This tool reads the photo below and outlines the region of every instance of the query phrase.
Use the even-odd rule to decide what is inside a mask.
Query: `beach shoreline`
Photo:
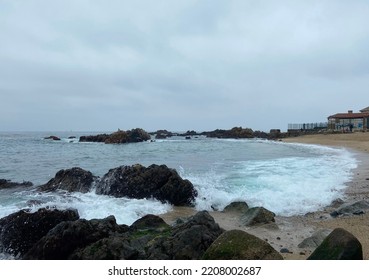
[[[332,230],[336,228],[343,228],[353,234],[361,242],[363,249],[363,256],[365,260],[369,260],[369,236],[367,233],[369,230],[369,212],[359,216],[341,216],[334,218],[329,214],[336,209],[329,205],[320,210],[302,215],[288,216],[275,216],[276,223],[251,227],[246,227],[240,224],[238,214],[234,213],[226,213],[218,211],[213,211],[209,212],[220,226],[226,230],[237,229],[241,229],[266,241],[275,249],[287,260],[305,260],[313,252],[315,248],[299,248],[299,244],[314,233],[320,230]],[[353,172],[353,177],[351,181],[347,183],[347,187],[344,191],[344,203],[351,203],[362,200],[369,200],[369,133],[356,132],[348,134],[326,134],[308,135],[283,139],[283,142],[290,143],[296,143],[318,145],[333,147],[345,148],[354,154],[358,162],[358,166]],[[188,217],[196,213],[196,209],[185,207],[176,207],[170,212],[160,216],[169,224],[173,223],[176,219]]]

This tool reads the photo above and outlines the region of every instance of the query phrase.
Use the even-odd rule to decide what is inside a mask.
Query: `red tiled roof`
[[[369,118],[369,112],[365,112],[363,113],[340,113],[333,115],[329,116],[328,119],[334,118],[341,119],[350,119],[365,118]]]

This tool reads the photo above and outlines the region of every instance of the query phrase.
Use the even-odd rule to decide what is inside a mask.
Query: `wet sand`
[[[299,248],[298,246],[304,239],[309,237],[315,232],[322,229],[327,229],[332,230],[339,227],[347,230],[357,237],[363,247],[364,259],[369,260],[369,213],[358,216],[333,218],[329,215],[335,208],[328,206],[321,210],[301,216],[295,216],[289,217],[277,216],[275,224],[264,225],[251,227],[246,227],[240,224],[239,219],[239,214],[235,213],[213,212],[209,212],[220,226],[226,230],[237,229],[241,229],[262,239],[265,240],[279,252],[282,250],[282,256],[287,260],[305,260],[314,250],[314,248]],[[353,152],[358,160],[358,167],[354,172],[354,176],[351,182],[346,183],[348,186],[345,192],[344,202],[352,202],[364,199],[369,200],[369,133],[356,132],[358,133],[342,134],[312,135],[283,139],[283,142],[313,144],[345,148]],[[170,212],[161,216],[166,222],[170,224],[180,217],[189,217],[196,213],[196,209],[185,207],[176,207]]]

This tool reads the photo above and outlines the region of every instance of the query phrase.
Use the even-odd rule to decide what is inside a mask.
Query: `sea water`
[[[79,167],[91,171],[94,175],[102,177],[111,168],[139,163],[145,166],[153,164],[164,164],[177,170],[180,176],[191,181],[198,192],[195,204],[196,210],[221,210],[232,201],[245,201],[251,206],[262,206],[280,215],[291,216],[317,210],[329,204],[332,200],[342,197],[347,182],[351,180],[353,169],[357,167],[357,162],[353,154],[344,149],[310,145],[295,144],[257,139],[229,140],[200,137],[189,140],[179,137],[138,143],[115,145],[100,143],[81,143],[77,140],[80,135],[98,134],[90,132],[40,133],[0,133],[0,178],[11,180],[15,182],[30,181],[36,185],[31,188],[10,189],[0,190],[0,218],[24,208],[28,208],[30,199],[42,201],[41,205],[32,206],[34,211],[41,207],[76,208],[81,218],[103,218],[114,214],[118,223],[130,225],[139,218],[147,214],[162,214],[172,210],[172,206],[153,199],[139,199],[117,198],[95,194],[94,190],[86,194],[61,192],[43,193],[36,191],[36,186],[47,182],[61,169]],[[62,137],[61,141],[47,140],[43,138],[52,134]],[[72,135],[77,137],[69,139]]]

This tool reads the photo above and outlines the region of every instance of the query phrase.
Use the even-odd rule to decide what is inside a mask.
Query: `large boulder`
[[[58,190],[65,190],[71,192],[79,192],[86,193],[90,191],[93,182],[95,178],[91,172],[78,167],[73,168],[64,170],[64,169],[57,172],[54,178],[50,180],[45,184],[38,187],[38,190],[48,192]]]
[[[209,214],[207,211],[201,211],[189,219],[184,223],[174,227],[170,234],[157,238],[150,242],[146,249],[147,253],[147,259],[158,259],[191,260],[200,259],[202,256],[212,243],[224,232]]]
[[[96,186],[96,193],[118,197],[125,197],[141,199],[146,198],[154,198],[164,202],[168,202],[177,206],[187,206],[192,205],[193,201],[197,194],[192,183],[187,180],[182,179],[174,169],[171,169],[164,165],[152,165],[147,167],[137,164],[132,166],[123,166],[109,170],[109,172],[103,176]]]
[[[16,188],[19,187],[29,187],[33,186],[33,183],[31,182],[25,181],[21,183],[15,182],[13,182],[9,180],[4,179],[0,179],[0,189]]]
[[[258,238],[241,230],[231,230],[225,232],[216,239],[212,244],[206,251],[202,259],[209,260],[282,260],[283,258],[276,250],[265,241]]]
[[[363,260],[363,255],[362,246],[358,239],[349,232],[341,228],[336,228],[327,236],[321,244],[308,258],[310,260]]]
[[[83,248],[100,240],[116,234],[122,234],[129,230],[127,226],[118,226],[114,217],[115,216],[110,216],[104,219],[96,219],[90,220],[80,219],[76,221],[69,221],[60,223],[51,230],[43,237],[25,254],[24,259],[41,259],[56,260],[69,259],[77,249]]]
[[[254,208],[249,208],[241,217],[240,219],[242,224],[246,226],[252,226],[260,224],[266,224],[275,222],[275,214],[272,212],[263,207],[252,207]]]
[[[4,251],[20,258],[24,254],[35,244],[53,228],[60,223],[64,221],[76,221],[79,217],[77,210],[64,210],[62,211],[57,209],[51,210],[43,208],[33,213],[23,210],[19,211],[1,219],[0,220],[0,247],[2,247]]]

